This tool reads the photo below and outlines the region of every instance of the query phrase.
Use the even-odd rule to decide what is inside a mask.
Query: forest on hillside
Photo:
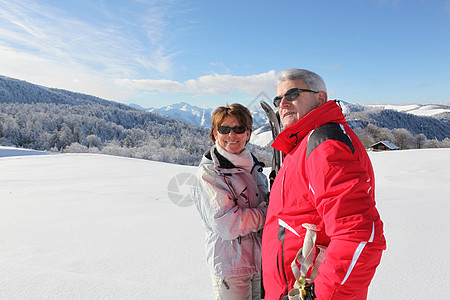
[[[57,152],[87,152],[100,153],[192,165],[196,164],[210,142],[207,138],[207,131],[202,128],[194,126],[175,120],[137,110],[127,110],[95,104],[78,105],[45,103],[26,104],[22,103],[3,103],[0,109],[0,144],[39,150],[45,150]]]
[[[209,138],[209,129],[190,124],[183,121],[133,108],[126,105],[88,95],[61,90],[42,87],[18,80],[0,77],[0,145],[57,152],[82,152],[99,153],[189,165],[197,165],[203,154],[212,144]],[[394,143],[401,149],[450,147],[448,117],[445,122],[396,114],[388,111],[375,112],[355,106],[348,106],[344,112],[351,126],[367,148],[377,141],[387,140]],[[271,162],[272,151],[270,146],[261,147],[249,144],[250,150],[268,166]],[[400,127],[407,124],[413,131]],[[429,136],[421,133],[421,129],[427,128],[426,132]]]
[[[381,141],[388,141],[393,143],[401,149],[442,148],[450,148],[450,118],[449,113],[444,113],[433,117],[427,116],[420,116],[388,109],[383,109],[355,104],[346,104],[343,111],[349,125],[358,135],[366,148],[368,148],[375,143]]]

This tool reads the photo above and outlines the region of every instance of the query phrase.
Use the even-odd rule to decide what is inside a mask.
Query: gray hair
[[[326,85],[322,77],[315,73],[304,69],[292,68],[294,69],[286,69],[282,71],[278,74],[277,81],[278,79],[278,84],[284,81],[289,80],[295,80],[300,79],[306,84],[308,89],[327,92]]]

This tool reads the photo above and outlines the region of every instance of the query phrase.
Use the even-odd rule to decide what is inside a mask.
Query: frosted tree
[[[101,139],[97,136],[93,134],[86,136],[86,140],[85,138],[88,147],[90,148],[93,147],[97,147],[97,148],[101,146]]]
[[[392,131],[392,132],[395,138],[395,144],[401,149],[412,149],[414,146],[414,137],[407,129],[401,128],[397,128]]]
[[[395,138],[393,133],[392,132],[392,131],[387,128],[379,128],[379,129],[376,135],[376,140],[379,141],[388,141],[393,143],[395,142]]]
[[[424,148],[427,140],[426,136],[422,133],[415,136],[415,148],[420,149]]]

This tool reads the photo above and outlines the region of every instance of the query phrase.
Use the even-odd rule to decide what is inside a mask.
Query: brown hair
[[[218,107],[214,112],[211,119],[211,125],[210,138],[214,144],[216,140],[214,136],[214,130],[217,130],[227,116],[234,117],[241,126],[245,126],[248,130],[252,130],[253,121],[252,116],[249,110],[244,106],[235,102],[234,104]]]

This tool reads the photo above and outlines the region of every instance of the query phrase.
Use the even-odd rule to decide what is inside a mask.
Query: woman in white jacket
[[[265,221],[267,193],[268,189],[266,176],[262,173],[263,164],[256,159],[245,146],[249,141],[252,129],[252,117],[247,108],[239,104],[233,104],[228,106],[220,107],[214,112],[211,122],[212,126],[210,136],[215,145],[204,155],[200,164],[197,176],[197,185],[194,191],[194,202],[202,218],[203,224],[206,229],[206,248],[207,260],[210,267],[214,292],[217,299],[261,299],[261,241],[262,229]]]

